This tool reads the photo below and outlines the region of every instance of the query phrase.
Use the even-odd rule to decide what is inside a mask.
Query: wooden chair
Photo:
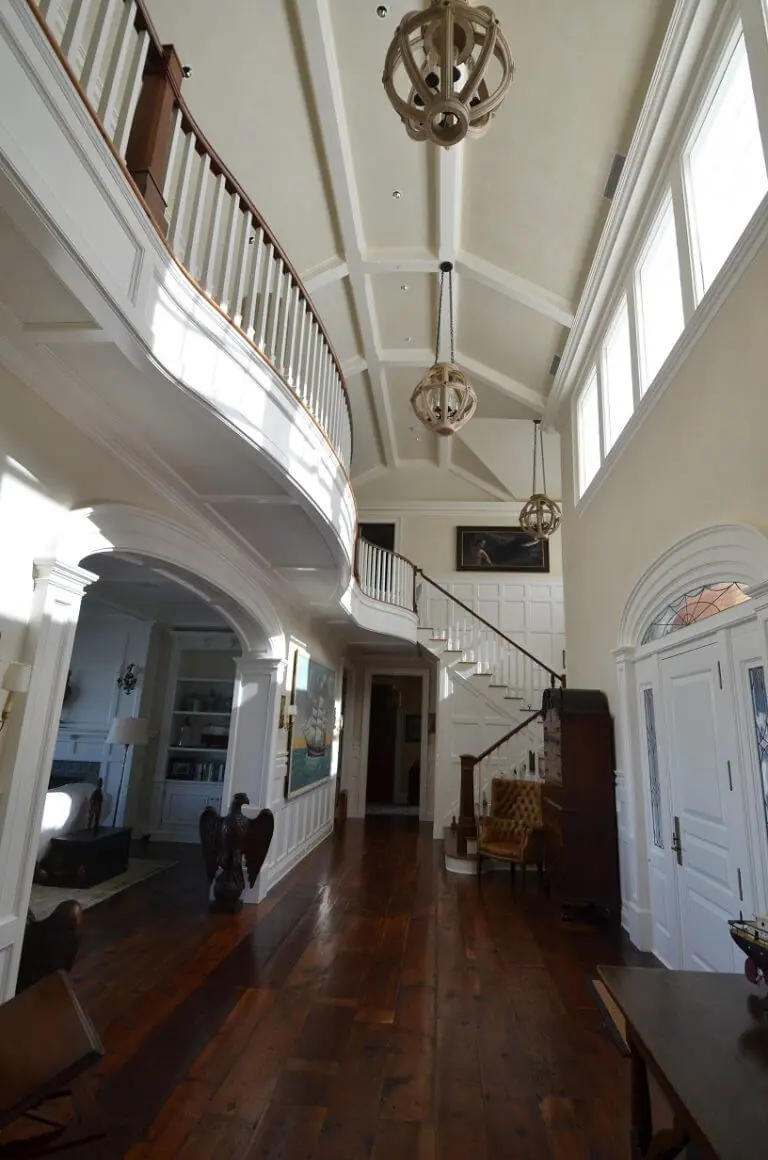
[[[80,1005],[66,974],[58,970],[0,1006],[0,1160],[43,1156],[104,1137],[106,1132],[83,1073],[103,1056],[104,1050],[95,1029]],[[71,1100],[74,1113],[62,1121],[56,1114],[58,1107],[46,1109],[45,1105],[64,1098]]]
[[[544,869],[544,856],[541,782],[493,778],[491,785],[491,808],[489,816],[478,819],[478,838],[477,871],[480,876],[483,856],[509,861],[513,880],[515,865],[519,864],[524,872],[527,864],[536,864],[542,877]]]
[[[38,982],[42,978],[58,970],[71,971],[77,955],[81,939],[83,912],[79,903],[74,900],[68,900],[59,904],[49,917],[38,921],[30,909],[28,913],[16,990],[17,994]]]

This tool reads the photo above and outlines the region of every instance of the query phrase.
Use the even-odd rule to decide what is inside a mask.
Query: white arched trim
[[[750,525],[724,524],[707,528],[692,534],[665,552],[638,580],[626,604],[620,621],[617,645],[619,649],[639,647],[646,631],[662,608],[691,589],[713,583],[735,581],[750,587],[763,583],[768,577],[768,538]]]
[[[102,504],[69,512],[59,549],[60,558],[74,565],[89,556],[99,553],[128,552],[162,561],[185,574],[176,578],[213,606],[232,626],[240,638],[245,651],[280,659],[284,657],[285,639],[280,619],[262,587],[259,574],[226,540],[214,531],[200,532],[176,523],[162,515],[132,506],[117,504]],[[221,594],[221,600],[213,600],[206,584]],[[204,582],[198,590],[195,586],[194,576]]]

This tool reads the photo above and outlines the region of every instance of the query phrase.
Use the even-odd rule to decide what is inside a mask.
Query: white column
[[[275,836],[266,862],[271,861],[278,843],[277,830],[281,822],[280,811],[276,806],[282,804],[282,791],[276,802],[272,789],[278,722],[279,688],[283,661],[247,653],[237,661],[229,744],[221,812],[227,812],[234,793],[243,792],[248,794],[251,806],[272,809],[275,815]],[[266,891],[261,881],[266,877],[262,874],[251,891],[246,890],[243,900],[246,904],[260,901]]]
[[[44,806],[59,723],[62,702],[82,597],[86,586],[97,579],[94,574],[55,560],[36,561],[32,605],[23,660],[32,666],[29,690],[25,696],[17,695],[7,729],[5,760],[12,762],[0,838],[0,1002],[14,995]]]
[[[624,647],[613,651],[617,674],[618,702],[615,723],[617,766],[616,773],[616,793],[622,908],[622,921],[633,943],[641,950],[650,950],[652,945],[651,908],[645,802],[638,748],[641,737],[634,672],[634,648]]]

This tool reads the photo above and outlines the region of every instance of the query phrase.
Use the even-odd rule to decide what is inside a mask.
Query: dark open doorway
[[[366,813],[401,813],[418,815],[420,799],[422,719],[422,676],[377,675],[372,679],[371,692],[367,771]]]
[[[385,550],[394,551],[395,547],[395,524],[380,522],[362,522],[359,526],[361,538]]]

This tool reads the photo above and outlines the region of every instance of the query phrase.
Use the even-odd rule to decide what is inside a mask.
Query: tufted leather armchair
[[[489,816],[479,819],[477,869],[480,875],[483,856],[509,861],[512,874],[517,863],[524,869],[528,863],[537,864],[541,876],[544,863],[543,824],[540,782],[493,778],[491,786],[491,808]]]

